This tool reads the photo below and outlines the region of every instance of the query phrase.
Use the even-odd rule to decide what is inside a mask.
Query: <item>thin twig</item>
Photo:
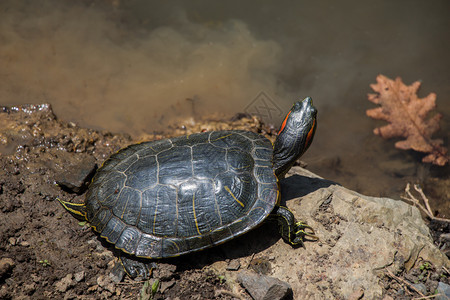
[[[435,295],[425,296],[426,297],[413,298],[413,300],[420,300],[434,298],[439,296],[442,294],[433,294]]]
[[[407,183],[406,187],[405,188],[405,192],[407,195],[407,197],[402,196],[401,198],[408,201],[412,202],[415,206],[422,210],[430,219],[443,222],[447,222],[450,223],[450,219],[435,217],[429,204],[429,200],[428,199],[425,195],[422,189],[418,185],[414,185],[415,190],[419,193],[422,199],[425,204],[426,208],[422,205],[418,199],[413,196],[410,190],[410,183]]]
[[[251,257],[249,263],[248,261],[247,269],[249,269],[253,260],[256,253],[253,253]]]
[[[421,210],[430,218],[434,218],[433,217],[429,215],[428,211],[421,205],[419,204],[421,203],[416,203],[414,200],[407,197],[401,196],[402,199],[405,200],[412,202],[414,206],[418,207]]]
[[[216,297],[222,294],[225,295],[227,295],[237,299],[244,300],[246,299],[241,295],[234,293],[233,292],[221,289],[222,290],[217,290],[215,291],[215,295]]]
[[[412,285],[410,283],[403,279],[394,275],[389,269],[385,268],[385,269],[390,277],[394,279],[400,283],[402,283],[406,285],[411,289],[413,290],[417,293],[422,297],[424,297],[426,296],[422,293]]]
[[[123,282],[113,283],[116,285],[139,285],[144,283],[148,280],[138,280],[134,281],[129,281]]]
[[[442,269],[448,274],[450,274],[449,270],[444,266],[442,266]]]
[[[431,208],[429,204],[429,200],[428,199],[425,195],[423,191],[419,185],[415,184],[414,187],[416,191],[420,194],[424,202],[427,209],[432,217],[434,218],[434,215]]]

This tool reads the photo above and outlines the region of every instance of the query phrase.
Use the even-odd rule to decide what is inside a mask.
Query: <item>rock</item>
[[[75,285],[75,284],[72,279],[73,277],[73,275],[71,274],[67,274],[66,276],[59,281],[56,282],[55,285],[56,290],[61,293],[65,293],[68,289],[69,288]]]
[[[446,300],[450,299],[450,285],[446,284],[442,282],[439,282],[437,289],[437,293],[440,295],[434,298],[437,300]]]
[[[158,267],[157,268],[153,270],[154,274],[153,278],[157,278],[161,281],[167,281],[171,279],[176,269],[176,265],[164,263],[158,263]]]
[[[119,262],[117,262],[114,266],[109,275],[111,279],[114,283],[118,283],[122,281],[124,278],[126,273],[121,263]]]
[[[249,266],[250,268],[257,273],[265,275],[268,275],[271,271],[272,267],[270,262],[268,259],[264,258],[255,258],[254,260],[253,258],[249,264]]]
[[[98,290],[99,288],[99,286],[98,285],[94,285],[90,287],[87,289],[88,294],[89,293],[94,292]]]
[[[383,295],[383,283],[379,280],[386,272],[387,267],[394,275],[418,265],[418,257],[430,262],[437,269],[443,267],[450,268],[450,261],[433,243],[429,230],[417,208],[399,200],[365,196],[345,188],[333,182],[323,179],[312,173],[299,167],[293,167],[285,179],[281,180],[281,202],[286,204],[293,212],[297,219],[305,222],[313,228],[320,242],[305,242],[305,247],[294,248],[284,242],[279,236],[277,229],[271,229],[272,224],[266,224],[250,233],[240,240],[234,240],[223,245],[224,252],[235,252],[237,248],[242,249],[249,257],[242,256],[249,264],[251,253],[257,252],[259,257],[271,257],[269,275],[289,283],[292,288],[294,299],[348,299],[352,293],[361,289],[364,291],[364,299],[381,299]],[[215,262],[210,267],[218,274],[224,274],[232,282],[238,274],[226,270],[228,264],[224,262]]]
[[[19,244],[20,246],[25,247],[29,247],[30,245],[31,244],[27,241],[21,241]]]
[[[292,290],[289,284],[278,279],[264,275],[242,271],[238,275],[237,279],[240,284],[246,289],[253,299],[258,300],[271,300],[284,299],[292,295]]]
[[[65,294],[63,300],[71,300],[76,299],[78,298],[76,294],[69,292]]]
[[[35,274],[31,274],[30,276],[32,280],[36,283],[38,283],[42,281],[42,277]]]
[[[239,270],[239,269],[241,265],[239,259],[233,259],[235,260],[231,260],[228,264],[226,268],[226,270],[231,271],[235,271]]]
[[[99,275],[101,276],[97,277],[97,283],[101,288],[110,292],[110,293],[114,293],[115,291],[115,287],[114,283],[110,277],[109,276]]]
[[[81,153],[77,153],[76,155],[61,150],[56,159],[49,163],[56,173],[55,178],[56,183],[67,190],[77,193],[82,193],[87,188],[87,184],[90,178],[96,170],[96,162],[93,156]]]
[[[171,288],[171,287],[175,285],[176,281],[173,279],[167,282],[168,281],[165,281],[161,282],[160,286],[160,290],[158,290],[162,293],[163,293],[167,290]]]
[[[356,290],[352,293],[350,295],[348,299],[349,300],[358,300],[363,298],[364,294],[364,290],[362,289],[358,289]]]
[[[6,285],[2,285],[0,288],[0,299],[10,299],[12,298],[9,291],[8,290],[7,286]]]
[[[36,283],[32,282],[33,283],[29,283],[23,284],[22,289],[23,287],[22,292],[25,293],[25,294],[30,296],[31,295],[35,292],[36,288]]]
[[[7,257],[0,259],[0,279],[3,281],[5,277],[7,277],[15,266],[14,261],[10,258],[5,258]]]
[[[75,273],[74,278],[74,279],[76,282],[80,282],[80,281],[84,280],[85,276],[85,271],[81,271],[77,273]]]
[[[450,242],[450,233],[445,233],[441,234],[439,238],[441,242],[444,242],[442,243],[446,242],[446,243]]]
[[[397,297],[400,298],[401,298],[405,296],[405,290],[402,288],[401,288],[397,290],[395,294],[397,299]]]
[[[418,284],[412,284],[412,285],[415,289],[419,291],[423,294],[426,294],[427,293],[427,289],[425,285],[426,284],[420,283],[416,283]]]

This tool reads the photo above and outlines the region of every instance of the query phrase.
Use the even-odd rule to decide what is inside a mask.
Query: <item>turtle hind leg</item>
[[[61,200],[62,199],[57,198],[57,199],[61,204],[64,208],[77,218],[82,220],[87,221],[86,214],[87,214],[86,210],[86,206],[83,204],[73,203]]]
[[[315,234],[313,229],[305,223],[301,222],[296,222],[295,218],[292,212],[286,207],[278,206],[271,215],[273,219],[274,217],[278,221],[280,233],[283,239],[288,243],[293,246],[302,246],[305,244],[303,242],[305,237],[309,237],[309,238],[314,240],[318,240],[318,238]]]
[[[150,261],[145,261],[136,257],[131,258],[125,255],[121,255],[120,257],[121,263],[125,271],[131,278],[142,277],[142,279],[146,280],[150,278],[153,269],[157,267],[157,263]]]

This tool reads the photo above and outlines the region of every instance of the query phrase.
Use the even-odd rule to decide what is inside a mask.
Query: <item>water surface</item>
[[[437,93],[438,112],[443,113],[442,130],[435,136],[444,139],[448,146],[450,139],[450,76],[449,1],[255,1],[174,1],[170,3],[157,1],[1,1],[0,7],[0,100],[3,105],[29,103],[51,103],[58,117],[84,126],[135,135],[164,129],[168,124],[177,120],[219,113],[229,115],[251,109],[251,103],[263,92],[267,100],[277,108],[272,115],[265,114],[266,121],[278,125],[284,111],[297,99],[312,96],[319,111],[319,125],[314,143],[304,158],[313,172],[366,194],[399,198],[407,181],[424,183],[437,200],[436,209],[449,214],[448,192],[434,190],[449,178],[449,169],[420,164],[420,155],[395,149],[392,142],[372,135],[372,129],[384,123],[365,117],[365,111],[375,106],[366,100],[370,85],[379,73],[392,77],[401,76],[407,85],[419,79],[423,84],[419,94],[422,98],[431,92]]]

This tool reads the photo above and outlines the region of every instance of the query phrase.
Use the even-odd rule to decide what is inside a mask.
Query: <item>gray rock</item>
[[[73,192],[78,193],[82,193],[87,187],[88,178],[92,175],[95,170],[96,166],[95,158],[89,155],[84,154],[80,153],[76,155],[70,155],[64,151],[60,151],[62,152],[58,155],[58,158],[51,162],[51,167],[55,170],[56,174],[56,179],[57,184]]]
[[[239,270],[239,269],[241,265],[239,259],[233,259],[235,260],[231,260],[228,264],[226,268],[226,270],[232,271],[236,271]]]
[[[439,282],[437,289],[437,293],[440,295],[435,298],[437,300],[446,300],[450,299],[450,285],[446,284],[442,282]]]
[[[415,289],[419,291],[423,294],[426,294],[427,293],[427,289],[425,285],[426,284],[420,283],[416,283],[418,284],[412,284],[412,285]]]
[[[165,281],[161,282],[159,291],[162,293],[163,293],[175,285],[176,281],[176,280],[173,279],[167,282],[168,281]]]
[[[271,231],[273,236],[267,236],[267,231],[249,233],[247,238],[239,241],[239,248],[247,249],[248,253],[253,253],[256,249],[258,257],[272,257],[270,275],[288,283],[292,287],[294,299],[348,299],[355,290],[363,289],[365,299],[381,299],[383,288],[380,277],[386,273],[385,267],[395,274],[403,270],[409,270],[416,264],[418,257],[430,262],[437,268],[445,267],[450,268],[450,261],[433,243],[429,230],[417,208],[399,200],[365,196],[345,188],[333,182],[325,180],[310,172],[298,167],[293,167],[286,178],[281,181],[281,202],[287,204],[299,221],[304,221],[312,227],[320,239],[320,242],[306,242],[304,247],[294,249],[280,238],[276,230]],[[236,272],[226,271],[227,262],[216,262],[211,267],[218,274],[223,274],[232,281],[237,276]],[[240,258],[241,264],[248,265],[253,258],[244,256]],[[236,244],[229,242],[231,251],[236,251]],[[255,248],[255,241],[266,246]]]
[[[254,300],[273,300],[286,299],[292,295],[292,290],[291,286],[287,283],[275,278],[263,275],[243,271],[239,273],[237,278],[239,283],[245,288]]]
[[[121,263],[119,262],[117,262],[111,271],[109,275],[109,276],[113,282],[117,283],[121,282],[124,278],[126,273]]]

